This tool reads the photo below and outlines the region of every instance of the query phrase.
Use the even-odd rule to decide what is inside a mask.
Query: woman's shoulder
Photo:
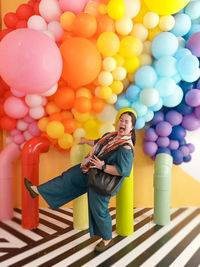
[[[133,145],[132,140],[128,140],[130,141],[127,141],[125,145],[121,146],[125,149],[128,150],[133,150]]]

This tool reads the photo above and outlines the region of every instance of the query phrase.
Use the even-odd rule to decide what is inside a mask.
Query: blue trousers
[[[64,172],[59,176],[37,187],[39,192],[49,205],[51,209],[56,209],[78,197],[86,193],[88,193],[89,220],[89,226],[90,236],[92,237],[95,235],[102,237],[104,240],[108,240],[112,238],[112,222],[108,207],[110,199],[110,196],[104,196],[97,193],[88,187],[88,175],[81,172],[80,164],[71,168]]]

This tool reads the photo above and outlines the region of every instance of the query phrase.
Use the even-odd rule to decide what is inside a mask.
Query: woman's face
[[[129,115],[125,113],[126,114],[122,114],[118,121],[117,125],[118,135],[121,136],[128,135],[133,128],[132,121],[131,115],[130,117]]]

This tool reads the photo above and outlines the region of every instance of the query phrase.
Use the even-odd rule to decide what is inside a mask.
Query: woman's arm
[[[105,161],[99,160],[98,157],[94,156],[94,157],[95,158],[91,159],[91,163],[93,163],[93,165],[89,168],[95,168],[103,170],[102,169],[102,168],[105,164]],[[104,171],[105,172],[113,175],[117,175],[120,176],[120,175],[115,166],[116,165],[110,165],[106,164]]]
[[[87,144],[91,146],[94,146],[94,140],[90,140],[83,137],[80,139],[79,145],[80,144]]]

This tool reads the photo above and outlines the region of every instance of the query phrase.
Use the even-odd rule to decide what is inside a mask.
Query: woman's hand
[[[86,139],[83,137],[82,136],[78,144],[83,144],[87,143],[87,139]]]
[[[105,162],[98,159],[98,157],[94,156],[94,158],[89,161],[92,163],[93,163],[93,165],[89,167],[92,168],[102,169],[102,167],[105,163]]]

